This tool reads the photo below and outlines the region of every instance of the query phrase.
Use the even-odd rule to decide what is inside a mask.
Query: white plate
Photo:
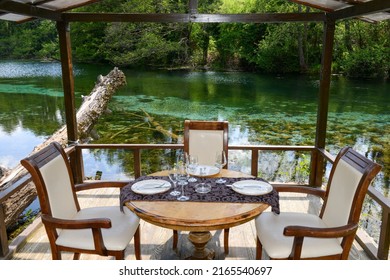
[[[162,193],[170,189],[171,187],[171,183],[165,180],[155,179],[149,179],[147,180],[138,181],[131,186],[131,190],[136,193],[141,194],[155,194]]]
[[[239,181],[232,184],[232,189],[238,193],[246,195],[263,195],[271,192],[273,189],[272,185],[268,183],[262,181],[252,180],[241,180],[243,181]]]
[[[202,177],[212,176],[217,174],[221,171],[220,170],[218,167],[205,165],[199,165],[198,167],[197,165],[196,171],[193,173],[189,172],[189,175],[195,176]],[[202,173],[201,174],[201,169],[204,172]]]

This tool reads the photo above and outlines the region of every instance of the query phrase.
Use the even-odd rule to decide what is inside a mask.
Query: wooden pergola
[[[356,18],[373,23],[390,19],[390,0],[285,0],[287,1],[313,8],[318,12],[308,13],[261,13],[239,14],[210,14],[198,13],[198,0],[188,0],[188,13],[176,14],[107,13],[103,12],[96,13],[74,12],[73,9],[98,2],[100,0],[0,0],[0,20],[6,20],[21,23],[37,19],[46,19],[56,22],[59,38],[66,117],[68,144],[75,144],[78,140],[76,117],[74,81],[70,34],[70,22],[116,22],[195,23],[271,23],[298,22],[323,22],[323,43],[322,58],[315,141],[312,149],[304,147],[231,147],[233,149],[241,149],[252,150],[252,174],[257,176],[258,150],[302,150],[311,151],[311,160],[309,186],[321,186],[324,169],[324,160],[331,160],[332,156],[325,151],[328,113],[329,94],[335,27],[336,22],[345,19]],[[382,252],[387,257],[390,240],[390,212],[387,210],[381,223],[385,223],[384,236],[381,241]],[[75,181],[80,183],[83,179],[83,172],[81,164],[81,147],[71,157],[72,163],[75,173]],[[135,154],[135,176],[140,176],[140,151],[142,147],[139,145],[133,149]],[[5,256],[7,249],[1,241],[0,256]],[[180,145],[166,145],[165,148],[180,148]],[[4,239],[4,233],[0,233],[0,241]],[[98,148],[98,145],[89,145],[89,148]],[[119,148],[111,144],[109,148]]]

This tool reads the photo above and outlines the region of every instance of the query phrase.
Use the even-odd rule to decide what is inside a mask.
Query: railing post
[[[74,168],[75,172],[74,176],[75,182],[80,183],[82,183],[83,182],[85,177],[84,175],[84,171],[83,156],[82,149],[76,146],[75,148],[75,152],[71,154],[71,163],[74,164]]]
[[[378,253],[377,255],[378,259],[386,260],[388,259],[390,242],[390,212],[388,208],[382,207],[382,221],[381,228],[378,245]]]
[[[136,149],[133,151],[134,159],[134,174],[135,178],[137,178],[141,176],[141,154],[140,149]]]
[[[0,203],[0,259],[5,259],[9,252],[8,239],[8,238],[6,230],[5,218],[5,214],[3,204]]]
[[[308,182],[310,186],[316,186],[316,183],[318,183],[318,181],[316,177],[317,173],[318,155],[319,154],[318,150],[313,150],[311,153],[310,170],[309,178],[309,182]],[[321,179],[321,183],[322,185],[322,181]]]
[[[258,175],[258,165],[259,153],[258,149],[252,149],[251,152],[251,175],[255,177],[259,176]]]

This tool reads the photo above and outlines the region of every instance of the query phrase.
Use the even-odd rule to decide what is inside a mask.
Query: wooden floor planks
[[[172,250],[172,230],[155,226],[145,222],[141,221],[141,251],[143,260],[168,259],[168,260],[185,259],[191,255],[192,248],[192,244],[187,240],[188,232],[179,232],[178,250]],[[215,251],[215,259],[222,260],[255,260],[256,230],[253,221],[244,224],[230,229],[229,247],[230,251],[228,255],[224,255],[223,242],[223,231],[212,231],[213,236],[207,247]],[[28,236],[25,241],[16,251],[13,256],[12,260],[51,260],[51,253],[49,243],[44,229],[39,219],[35,222],[35,226],[31,226],[27,231]],[[103,190],[92,190],[79,193],[80,207],[88,207],[100,205],[118,205],[119,201],[119,191],[115,189],[107,189]],[[298,211],[314,213],[318,212],[319,201],[311,197],[300,194],[288,194],[282,196],[280,201],[281,211]],[[358,244],[354,244],[350,254],[350,259],[369,259],[362,249]],[[132,240],[126,251],[126,260],[135,260],[133,242]],[[81,256],[81,260],[103,260],[112,258],[85,254]],[[67,253],[63,253],[63,259],[72,259],[72,255]]]

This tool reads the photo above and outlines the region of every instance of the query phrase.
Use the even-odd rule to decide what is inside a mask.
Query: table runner
[[[248,178],[224,178],[227,182],[223,184],[217,184],[215,181],[219,178],[197,178],[197,182],[191,183],[183,187],[185,194],[191,198],[187,201],[194,202],[221,202],[244,203],[265,203],[271,206],[271,211],[276,214],[280,214],[279,203],[279,194],[273,189],[270,193],[263,195],[255,196],[239,194],[225,185],[230,185],[237,181],[248,180]],[[131,190],[131,186],[136,182],[149,179],[158,179],[170,182],[169,178],[166,176],[142,176],[123,187],[120,192],[120,206],[122,211],[125,202],[140,200],[149,201],[177,201],[177,197],[170,195],[171,189],[163,193],[145,195],[136,193]],[[200,194],[195,191],[195,186],[202,182],[211,184],[211,192],[204,194]],[[256,180],[266,182],[264,179],[258,178],[251,178],[251,180]],[[180,186],[177,187],[180,191]]]

